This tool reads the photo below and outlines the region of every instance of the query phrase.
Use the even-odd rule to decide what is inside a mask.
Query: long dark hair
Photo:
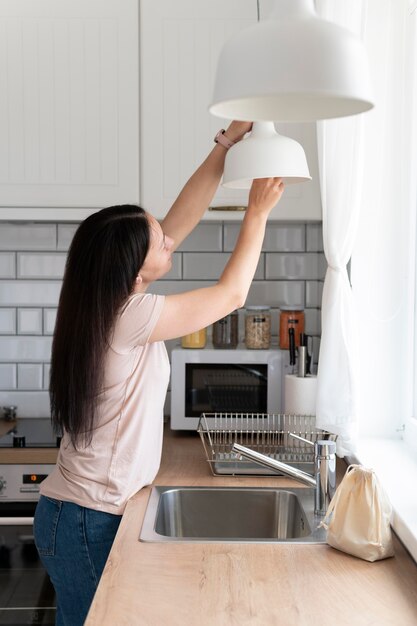
[[[57,431],[64,430],[69,434],[75,448],[80,441],[85,445],[91,444],[92,432],[95,422],[98,395],[102,388],[104,376],[104,359],[112,329],[118,312],[133,290],[137,275],[144,262],[150,243],[150,226],[144,210],[134,204],[109,207],[93,214],[81,223],[74,236],[68,254],[60,297],[52,347],[50,383],[50,397],[52,422]]]

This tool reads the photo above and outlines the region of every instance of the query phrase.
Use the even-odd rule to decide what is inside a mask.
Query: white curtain
[[[417,85],[416,72],[417,0],[316,0],[317,10],[322,17],[343,25],[361,36],[368,50],[376,104],[372,111],[349,118],[323,122],[318,125],[319,162],[323,207],[323,232],[325,253],[329,265],[324,286],[322,306],[322,337],[318,372],[317,425],[339,435],[339,453],[354,451],[356,437],[402,437],[402,427],[412,415],[414,378],[413,357],[413,341],[416,289],[415,280],[417,157]],[[345,267],[351,255],[351,290]]]
[[[317,426],[338,434],[338,454],[342,456],[348,452],[354,450],[358,407],[358,365],[356,343],[356,330],[353,300],[346,267],[351,256],[356,236],[361,200],[363,165],[363,124],[366,113],[346,118],[319,122],[317,127],[318,137],[318,152],[323,215],[323,230],[324,250],[328,265],[323,291],[322,304],[322,332],[318,370],[316,416]],[[367,4],[361,0],[350,0],[346,3],[333,0],[316,0],[317,11],[320,16],[347,28],[361,36],[364,30]]]
[[[377,105],[365,118],[364,137],[365,159],[363,192],[358,235],[352,255],[351,274],[355,310],[360,321],[358,329],[358,342],[362,372],[358,400],[358,431],[360,437],[378,437],[399,438],[403,436],[403,428],[412,415],[413,387],[416,383],[413,365],[413,342],[416,284],[415,270],[417,161],[416,157],[417,127],[416,69],[417,5],[416,0],[368,0],[368,15],[365,41],[369,51]]]

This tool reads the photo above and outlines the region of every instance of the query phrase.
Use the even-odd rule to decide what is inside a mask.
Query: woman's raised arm
[[[205,160],[187,182],[161,224],[163,231],[174,240],[174,251],[199,222],[207,209],[218,187],[223,171],[227,149],[218,142]],[[252,123],[233,121],[226,130],[226,137],[235,143],[243,138],[246,133],[250,131]]]
[[[266,224],[269,213],[279,200],[282,194],[284,186],[280,178],[268,178],[254,180],[250,193],[248,206],[234,250],[217,284],[212,286],[174,295],[166,296],[163,310],[150,338],[151,342],[175,338],[198,330],[209,325],[244,304],[256,269],[262,247]]]

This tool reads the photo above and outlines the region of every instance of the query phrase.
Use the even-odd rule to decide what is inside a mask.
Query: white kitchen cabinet
[[[0,219],[76,219],[84,217],[98,208],[117,203],[139,203],[139,111],[138,0],[1,0],[0,9],[0,205]]]
[[[213,116],[207,111],[211,100],[217,60],[223,44],[236,32],[256,22],[257,18],[257,2],[251,0],[141,0],[140,5],[140,50],[141,70],[140,103],[141,169],[140,201],[142,206],[160,219],[164,216],[184,184],[212,148],[214,135],[218,129],[227,127],[228,121]],[[277,130],[299,141],[305,149],[313,182],[287,186],[283,197],[271,214],[271,219],[298,220],[321,220],[321,206],[317,162],[316,127],[314,123],[298,124],[277,124]],[[243,206],[247,204],[248,192],[219,188],[211,207],[232,206]],[[242,218],[242,212],[210,210],[204,215],[207,220],[237,220]]]

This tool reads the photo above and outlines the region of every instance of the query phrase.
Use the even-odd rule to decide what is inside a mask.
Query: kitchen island
[[[140,491],[129,501],[86,622],[84,626],[230,626],[234,625],[335,626],[417,626],[417,566],[399,541],[394,536],[395,558],[369,563],[335,550],[326,545],[295,545],[279,543],[146,543],[138,541],[150,491],[150,486]],[[215,477],[211,475],[200,438],[195,434],[172,432],[166,427],[161,467],[154,485],[197,486],[227,486],[302,487],[301,483],[285,477]],[[339,479],[347,468],[342,460],[339,464]]]

